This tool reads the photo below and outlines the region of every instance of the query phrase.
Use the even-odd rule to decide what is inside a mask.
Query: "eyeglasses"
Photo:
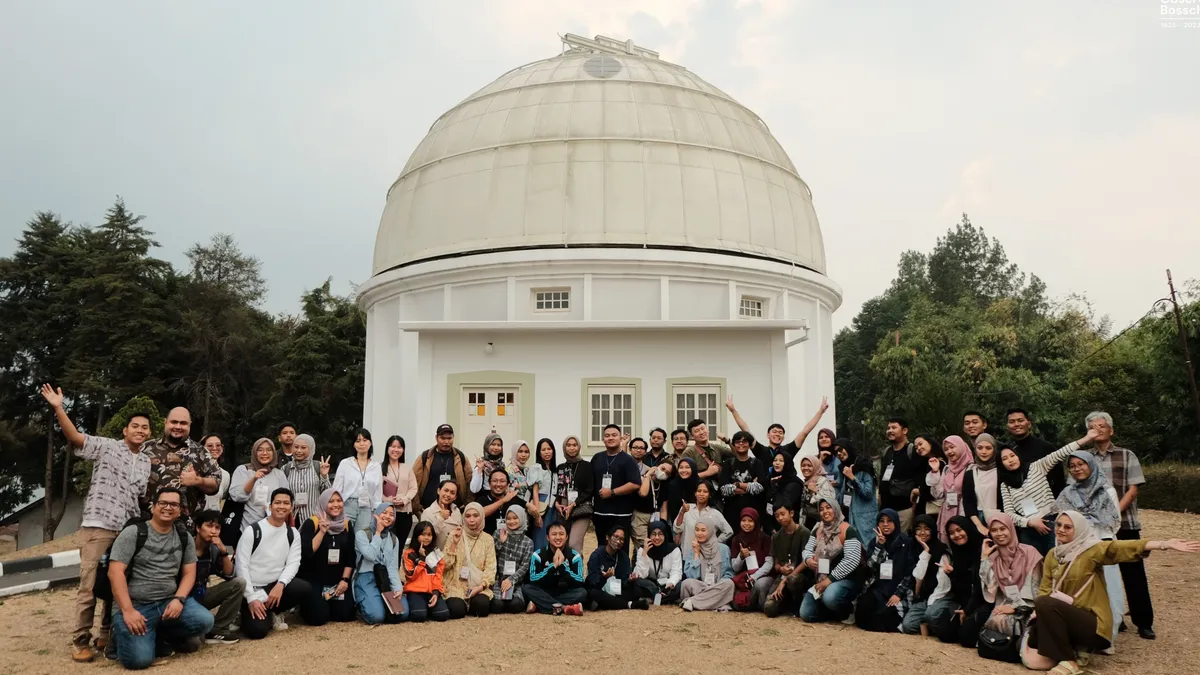
[[[157,506],[164,509],[169,508],[177,509],[181,508],[181,502],[176,502],[159,500],[156,503]]]

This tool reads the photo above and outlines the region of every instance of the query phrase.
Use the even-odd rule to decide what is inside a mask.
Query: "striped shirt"
[[[844,538],[841,560],[830,570],[829,577],[834,581],[847,579],[858,570],[863,554],[863,547],[856,530],[851,526],[844,534]],[[803,560],[807,560],[815,555],[817,537],[814,533],[808,540],[803,553]]]
[[[1079,447],[1078,443],[1073,442],[1029,464],[1026,478],[1019,488],[1011,488],[1001,481],[1000,489],[1004,512],[1012,517],[1018,527],[1028,527],[1030,521],[1041,518],[1049,513],[1055,502],[1055,497],[1046,475]],[[1035,509],[1028,509],[1027,500],[1032,500]]]
[[[311,460],[300,462],[294,460],[282,466],[282,471],[288,480],[289,488],[294,494],[294,510],[295,522],[302,523],[310,518],[316,508],[319,496],[325,490],[330,488],[331,483],[328,476],[320,476],[318,469],[319,465]]]
[[[1118,501],[1124,497],[1130,487],[1139,486],[1146,482],[1137,456],[1130,450],[1111,445],[1105,453],[1093,447],[1092,451],[1098,458],[1102,469],[1111,482],[1118,496]],[[1120,530],[1141,530],[1136,497],[1121,514]]]
[[[144,452],[132,452],[123,440],[85,435],[84,446],[75,451],[76,457],[94,461],[90,485],[84,503],[81,526],[97,528],[118,532],[123,530],[127,521],[139,515],[139,501],[146,491],[151,467],[150,459]]]

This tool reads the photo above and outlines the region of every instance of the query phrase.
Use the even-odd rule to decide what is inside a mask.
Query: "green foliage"
[[[124,430],[133,414],[140,413],[150,415],[151,437],[161,436],[164,431],[164,418],[159,412],[154,400],[146,396],[136,396],[128,402],[111,416],[101,429],[98,435],[111,438],[123,438]],[[76,490],[79,494],[85,494],[90,486],[93,465],[91,461],[84,460],[77,463],[74,468],[73,482]]]
[[[1193,513],[1200,513],[1200,466],[1192,464],[1164,463],[1142,465],[1147,483],[1138,490],[1138,507]]]

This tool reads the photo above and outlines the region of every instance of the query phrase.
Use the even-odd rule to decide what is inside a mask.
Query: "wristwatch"
[[[181,601],[181,604],[186,604],[186,597],[179,596],[175,596],[171,599]]]

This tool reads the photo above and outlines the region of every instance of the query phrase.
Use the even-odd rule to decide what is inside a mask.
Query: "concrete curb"
[[[66,551],[43,556],[21,559],[0,563],[0,577],[45,569],[71,566],[80,564],[80,552],[78,548],[73,550]]]
[[[74,586],[78,584],[79,580],[79,576],[71,576],[55,580],[42,580],[0,589],[0,598],[14,596],[32,592],[42,591],[57,587]]]

